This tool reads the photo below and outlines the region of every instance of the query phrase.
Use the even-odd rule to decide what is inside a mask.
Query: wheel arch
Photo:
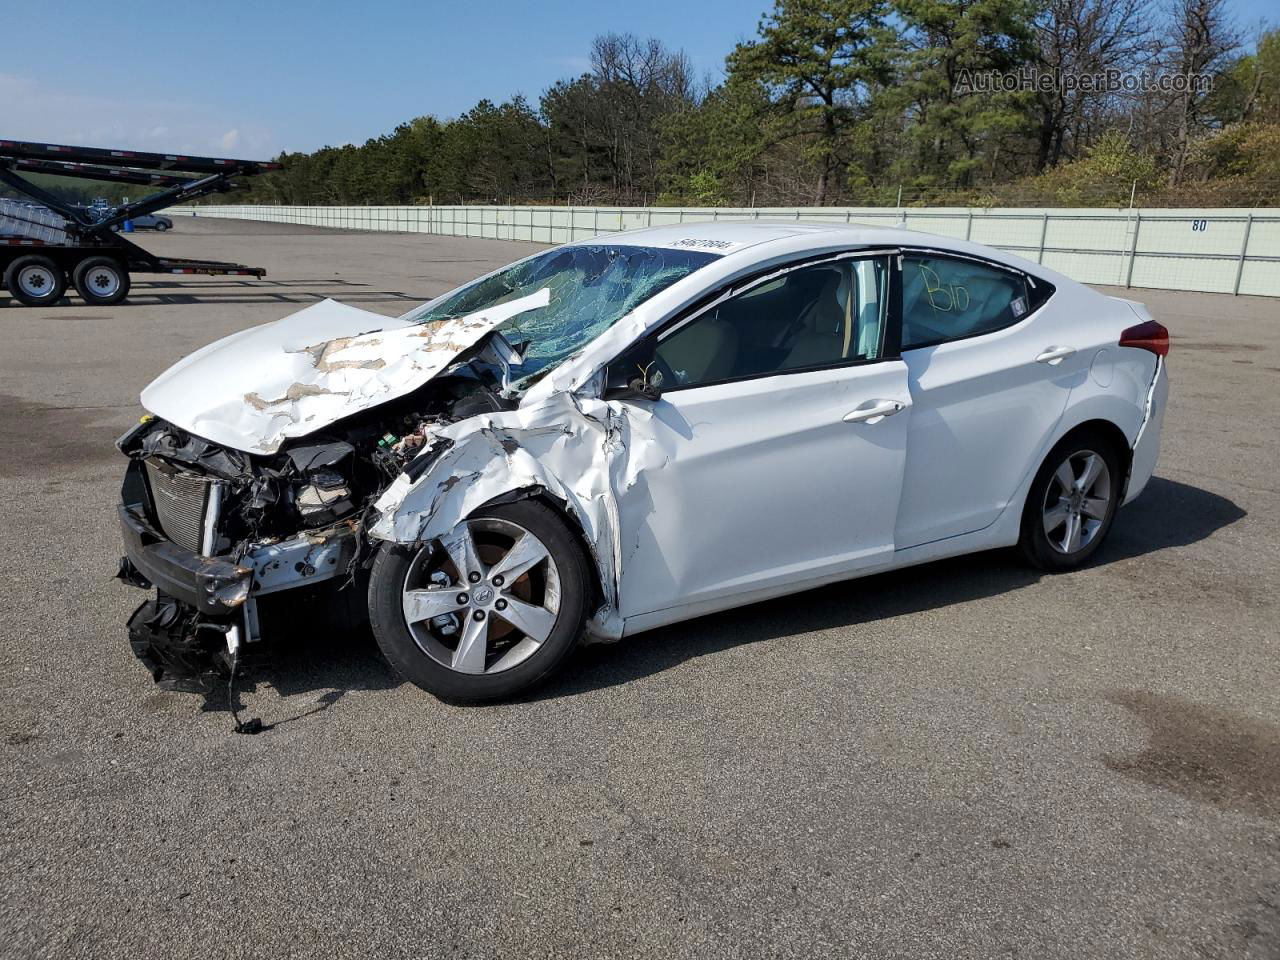
[[[411,478],[403,474],[382,495],[375,505],[380,514],[368,531],[373,539],[404,543],[424,541],[440,535],[484,507],[528,499],[538,500],[563,519],[572,537],[584,552],[594,604],[586,626],[588,635],[599,642],[621,639],[623,624],[616,605],[620,562],[617,556],[616,512],[608,494],[593,486],[603,474],[595,460],[600,447],[586,443],[563,445],[558,442],[567,432],[561,426],[552,431],[504,430],[484,425],[441,450],[424,472]],[[539,457],[529,441],[555,442],[559,448],[553,471],[550,457]]]
[[[1133,459],[1133,443],[1141,424],[1141,411],[1131,408],[1126,411],[1124,403],[1115,398],[1096,395],[1070,405],[1037,450],[1028,458],[1024,472],[997,519],[987,529],[996,543],[1008,544],[1016,541],[1027,499],[1035,477],[1054,449],[1067,438],[1092,430],[1100,431],[1112,441],[1121,460],[1122,490],[1127,490]]]
[[[1145,413],[1141,394],[1131,397],[1127,391],[1119,393],[1103,391],[1090,381],[1088,391],[1078,397],[1075,391],[1052,439],[1045,447],[1033,468],[1033,475],[1053,449],[1065,439],[1089,431],[1099,432],[1111,441],[1121,462],[1122,497],[1127,490],[1133,462],[1133,448],[1141,429]]]
[[[1018,494],[1001,516],[1010,518],[1010,524],[1016,522],[1012,528],[1005,525],[1004,529],[1014,532],[1020,528],[1021,520],[1034,479],[1054,450],[1066,440],[1088,433],[1096,432],[1106,437],[1112,444],[1121,460],[1122,487],[1121,502],[1128,483],[1133,461],[1133,451],[1130,439],[1121,426],[1107,416],[1089,416],[1067,419],[1059,422],[1058,428],[1043,446],[1020,483]]]
[[[600,559],[592,548],[585,529],[580,519],[570,507],[568,502],[541,485],[533,485],[514,489],[490,499],[479,506],[475,512],[497,505],[525,500],[531,500],[539,503],[551,510],[564,522],[585,559],[589,575],[591,594],[588,606],[589,615],[595,613],[605,601],[606,597]]]
[[[1132,464],[1133,452],[1129,439],[1121,428],[1111,420],[1099,419],[1087,420],[1077,424],[1056,440],[1054,447],[1066,440],[1090,433],[1096,433],[1104,436],[1113,447],[1120,459],[1122,472],[1126,485]]]
[[[1081,555],[1061,553],[1062,547],[1052,544],[1060,553],[1054,555],[1039,515],[1044,506],[1033,509],[1032,493],[1044,490],[1042,477],[1046,477],[1050,469],[1058,469],[1056,462],[1067,453],[1087,444],[1088,448],[1110,447],[1118,461],[1116,468],[1121,477],[1120,490],[1102,521],[1099,543],[1114,519],[1115,512],[1123,502],[1133,462],[1133,452],[1128,437],[1120,426],[1110,419],[1100,417],[1080,420],[1059,433],[1040,458],[1031,476],[1024,484],[1019,498],[1020,508],[1016,515],[1010,514],[1010,523],[1016,518],[1016,543],[1023,556],[1031,565],[1047,571],[1059,571],[1071,569],[1087,560],[1098,547],[1087,542],[1077,548]]]

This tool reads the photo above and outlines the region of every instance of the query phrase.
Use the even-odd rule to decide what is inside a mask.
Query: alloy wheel
[[[402,606],[406,623],[419,649],[441,665],[463,674],[495,674],[511,669],[531,657],[550,636],[559,616],[561,593],[560,574],[547,546],[529,530],[512,521],[496,518],[479,518],[463,522],[448,536],[421,549],[408,569],[402,592]]]
[[[1106,460],[1093,450],[1079,450],[1069,455],[1055,470],[1046,492],[1043,508],[1044,531],[1051,547],[1058,553],[1070,555],[1086,548],[1096,537],[1107,519],[1113,494],[1112,478]]]

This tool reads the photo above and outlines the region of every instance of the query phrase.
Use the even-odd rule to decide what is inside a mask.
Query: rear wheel
[[[576,643],[586,611],[588,583],[584,558],[567,526],[550,508],[530,500],[483,509],[440,540],[424,546],[384,544],[374,564],[369,585],[370,623],[383,654],[402,675],[420,687],[445,699],[475,701],[504,698],[534,685],[554,670]]]
[[[130,278],[128,272],[120,262],[109,257],[100,256],[88,258],[76,266],[74,273],[75,286],[81,297],[88,303],[95,305],[111,305],[119,302],[127,296],[130,288]]]
[[[158,220],[154,225],[154,229],[159,232],[163,232],[169,228],[169,224],[162,220]]]
[[[1050,452],[1032,484],[1024,510],[1019,548],[1029,563],[1048,571],[1064,571],[1078,567],[1096,552],[1111,527],[1118,505],[1123,480],[1118,452],[1105,436],[1090,432],[1067,437]]]
[[[13,297],[27,306],[45,306],[56,302],[62,298],[66,289],[66,279],[62,269],[46,256],[31,255],[21,257],[12,262],[5,274],[5,284]]]

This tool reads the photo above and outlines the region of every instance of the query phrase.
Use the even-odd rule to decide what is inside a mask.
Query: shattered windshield
[[[521,389],[580,349],[642,303],[720,255],[704,251],[604,245],[582,245],[556,249],[517,264],[466,287],[451,296],[432,303],[410,318],[415,324],[439,321],[468,315],[526,298],[529,305],[494,328],[522,353],[522,362],[512,369],[512,386]]]

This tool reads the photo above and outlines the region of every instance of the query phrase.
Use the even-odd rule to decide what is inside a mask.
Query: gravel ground
[[[305,630],[275,652],[242,696],[268,728],[257,737],[234,736],[221,700],[156,691],[128,650],[122,624],[142,595],[111,579],[120,551],[113,513],[123,463],[111,442],[138,416],[137,391],[170,363],[208,341],[331,296],[389,315],[535,248],[530,245],[179,218],[174,232],[141,242],[174,255],[232,258],[269,268],[267,280],[139,277],[129,304],[102,310],[71,299],[47,310],[20,308],[0,295],[0,550],[9,570],[0,580],[0,854],[0,955],[7,957],[809,957],[1280,957],[1280,661],[1277,649],[1280,301],[1137,290],[1175,336],[1162,462],[1145,495],[1122,514],[1096,563],[1069,576],[1041,577],[1002,551],[883,575],[684,624],[576,655],[562,675],[525,701],[481,708],[446,706],[393,676],[368,637]]]

